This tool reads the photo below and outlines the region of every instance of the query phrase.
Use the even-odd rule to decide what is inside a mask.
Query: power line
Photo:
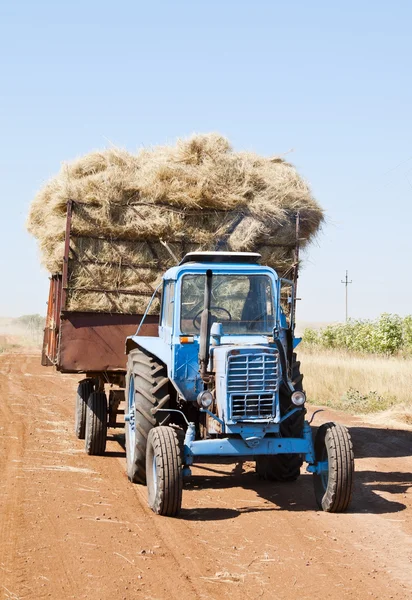
[[[348,285],[351,284],[352,284],[352,279],[350,282],[348,279],[348,270],[346,270],[345,280],[341,280],[341,283],[345,284],[345,320],[347,323],[348,319]]]

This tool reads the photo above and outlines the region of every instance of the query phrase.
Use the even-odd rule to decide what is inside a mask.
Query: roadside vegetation
[[[376,320],[351,320],[346,323],[332,324],[318,330],[310,328],[305,329],[303,336],[303,341],[307,347],[327,349],[337,349],[361,353],[385,355],[412,355],[412,314],[403,318],[395,314],[384,313]]]
[[[367,414],[387,411],[390,418],[412,425],[412,388],[410,383],[412,370],[412,316],[402,318],[397,315],[384,314],[376,320],[360,321],[350,321],[345,324],[334,324],[318,330],[309,328],[304,331],[302,345],[299,349],[299,357],[302,363],[302,370],[305,376],[305,386],[310,403],[342,410],[355,414]]]

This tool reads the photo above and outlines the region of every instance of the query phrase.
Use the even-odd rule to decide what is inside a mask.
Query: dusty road
[[[356,419],[347,419],[355,443],[357,478],[352,508],[348,514],[332,515],[316,511],[310,475],[305,474],[294,484],[275,485],[257,480],[250,464],[245,465],[246,472],[240,475],[233,466],[196,468],[191,482],[185,487],[181,519],[158,518],[146,508],[145,488],[131,485],[126,478],[121,434],[110,439],[106,457],[89,457],[83,453],[83,443],[73,437],[72,417],[76,379],[39,366],[39,356],[4,354],[0,356],[0,508],[0,599],[90,599],[94,600],[151,599],[273,599],[412,598],[412,432],[371,428]],[[332,418],[324,412],[316,417],[317,424]]]

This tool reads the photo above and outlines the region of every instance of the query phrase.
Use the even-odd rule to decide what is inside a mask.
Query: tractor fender
[[[157,360],[159,360],[166,366],[169,373],[170,373],[171,363],[171,349],[169,345],[165,343],[163,339],[158,337],[140,336],[133,335],[135,336],[129,336],[126,340],[126,354],[129,354],[132,349],[139,348],[147,352]]]

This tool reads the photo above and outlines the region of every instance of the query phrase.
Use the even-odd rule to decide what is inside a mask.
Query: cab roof
[[[181,275],[188,273],[205,273],[207,269],[211,269],[217,273],[242,273],[271,274],[277,279],[278,275],[272,268],[259,264],[260,254],[249,252],[203,252],[202,251],[189,253],[185,256],[178,265],[170,268],[164,273],[163,280],[175,280]]]
[[[186,254],[179,264],[178,266],[189,263],[201,263],[237,264],[258,264],[262,254],[251,252],[229,252],[225,251],[221,252],[217,251],[199,251],[197,252],[193,252]]]

